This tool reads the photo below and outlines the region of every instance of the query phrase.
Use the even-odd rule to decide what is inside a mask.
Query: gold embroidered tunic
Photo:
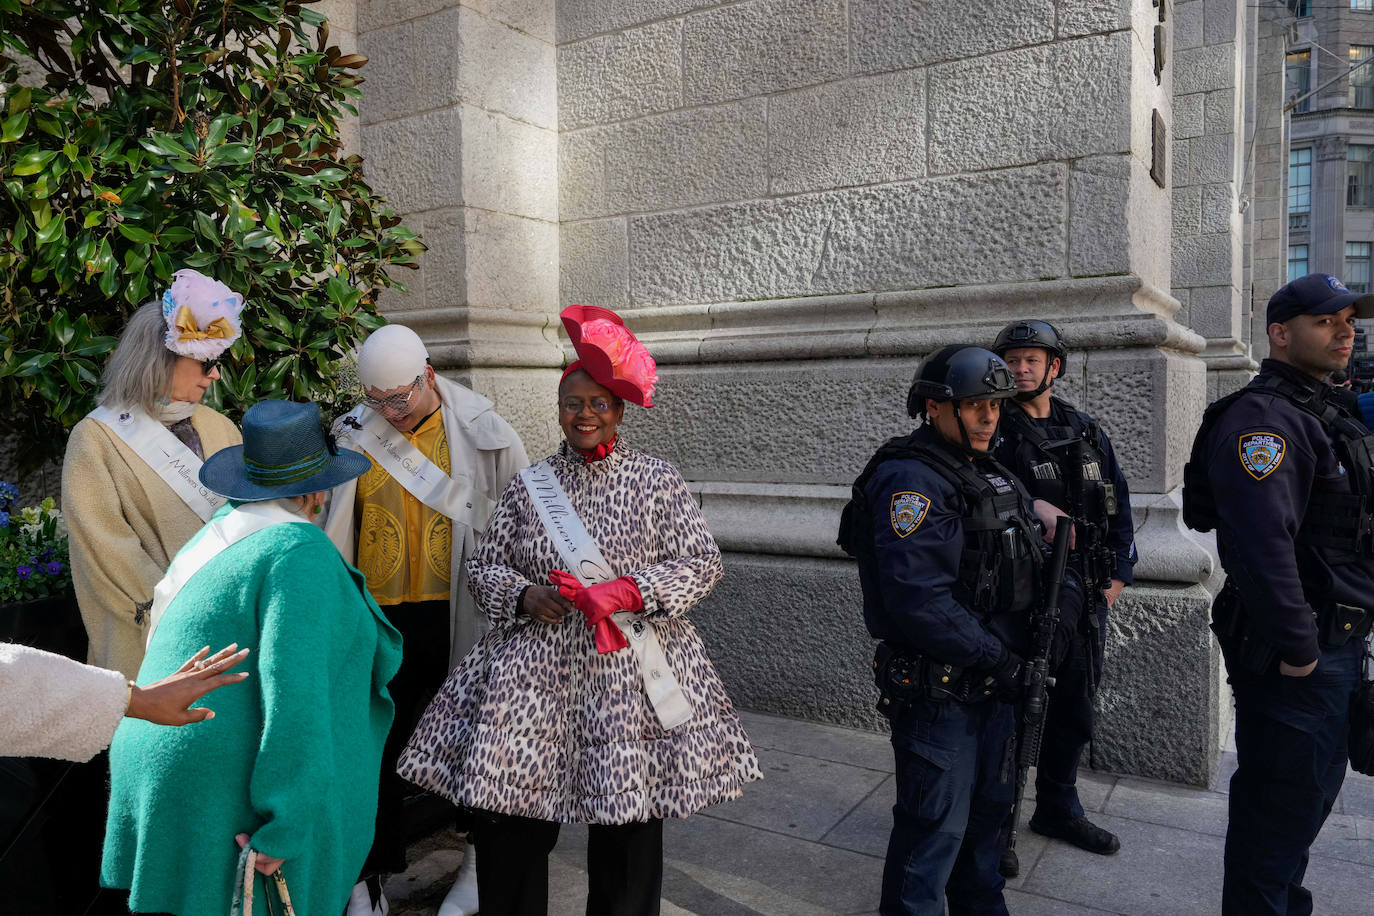
[[[368,589],[381,606],[450,599],[452,528],[450,520],[415,498],[375,461],[357,482],[354,523],[358,532],[356,566],[366,577]],[[449,449],[440,408],[427,417],[415,430],[403,434],[412,445],[447,475],[451,470]]]

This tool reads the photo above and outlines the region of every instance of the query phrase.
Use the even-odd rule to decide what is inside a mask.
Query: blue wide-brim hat
[[[248,502],[297,496],[331,489],[366,472],[372,463],[365,455],[335,446],[323,427],[318,405],[267,399],[254,405],[245,414],[242,425],[243,443],[223,449],[206,460],[199,473],[200,482],[212,491],[233,500]]]

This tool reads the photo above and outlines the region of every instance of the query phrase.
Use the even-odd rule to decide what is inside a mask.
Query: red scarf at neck
[[[578,448],[569,443],[569,447],[584,459],[584,464],[589,464],[593,462],[602,460],[610,454],[614,447],[618,437],[614,436],[610,442],[598,444],[595,448],[589,451]]]

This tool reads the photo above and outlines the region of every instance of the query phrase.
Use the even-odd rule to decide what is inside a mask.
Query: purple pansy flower
[[[57,561],[47,563],[44,567],[44,572],[50,576],[55,576],[61,573],[63,568],[62,564]]]
[[[20,579],[28,580],[32,575],[34,570],[30,565],[19,565],[16,571]]]

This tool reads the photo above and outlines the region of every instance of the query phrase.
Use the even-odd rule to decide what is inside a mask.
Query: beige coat
[[[107,426],[88,416],[73,427],[65,454],[62,483],[63,511],[69,528],[72,572],[78,602],[90,641],[88,660],[91,664],[120,671],[129,679],[136,676],[144,655],[148,617],[154,589],[177,552],[205,524],[155,472]],[[242,441],[240,432],[230,420],[207,407],[198,404],[192,418],[206,457]]]
[[[485,530],[490,510],[511,478],[529,462],[518,433],[494,411],[492,401],[436,374],[436,382],[443,409],[442,417],[450,455],[451,478],[471,477],[477,490],[489,501],[484,511],[465,519],[452,519],[452,547],[450,581],[450,667],[452,669],[487,630],[486,617],[479,611],[467,587],[466,560],[474,550],[477,536]],[[331,491],[323,526],[348,563],[357,564],[355,519],[356,480],[350,480]],[[339,435],[347,418],[366,424],[374,412],[361,405],[335,423],[334,432]],[[354,442],[347,445],[361,452]]]
[[[25,757],[49,757],[84,762],[108,746],[126,710],[130,690],[125,678],[118,672],[83,665],[68,658],[21,645],[0,643],[0,745],[6,755]]]

